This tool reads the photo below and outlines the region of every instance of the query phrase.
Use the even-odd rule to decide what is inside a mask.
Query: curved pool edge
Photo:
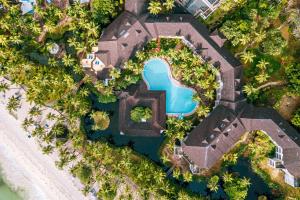
[[[192,91],[193,95],[194,94],[198,92],[193,88],[188,87],[184,85],[174,78],[173,77],[171,70],[171,64],[165,59],[167,58],[157,57],[152,57],[143,63],[144,68],[146,64],[155,59],[159,60],[163,62],[167,65],[168,75],[169,79],[173,82],[175,86],[180,88],[184,88],[188,90]],[[166,113],[166,115],[173,117],[177,117],[181,116],[181,115],[185,117],[190,116],[195,113],[200,103],[195,101],[191,100],[196,103],[196,104],[195,108],[191,111],[187,113],[184,114],[180,113]],[[150,87],[149,83],[147,82],[145,77],[144,74],[144,69],[143,70],[142,75],[143,81],[144,81],[146,85],[148,90],[151,90]],[[166,91],[164,90],[155,90],[158,91]]]

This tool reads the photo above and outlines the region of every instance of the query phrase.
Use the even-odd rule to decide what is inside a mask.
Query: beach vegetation
[[[6,107],[9,112],[17,111],[20,106],[21,106],[21,102],[19,97],[15,96],[11,96],[8,100]]]
[[[90,176],[92,175],[92,171],[90,167],[89,166],[84,164],[84,163],[81,162],[79,163],[73,168],[72,168],[71,172],[77,176],[80,180],[82,182],[86,184],[90,181]]]

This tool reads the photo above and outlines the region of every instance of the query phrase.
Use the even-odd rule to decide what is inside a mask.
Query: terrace
[[[221,1],[219,0],[177,0],[178,3],[182,5],[185,9],[193,15],[197,17],[198,16],[200,16],[205,19],[215,11],[219,6]]]

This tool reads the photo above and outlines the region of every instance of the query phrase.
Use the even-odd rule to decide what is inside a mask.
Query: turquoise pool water
[[[198,105],[198,103],[192,100],[195,91],[189,88],[180,85],[177,81],[172,78],[169,64],[165,61],[161,59],[157,58],[153,58],[146,62],[144,66],[143,75],[144,80],[148,86],[148,90],[162,90],[166,91],[166,111],[168,115],[185,116],[193,113]]]

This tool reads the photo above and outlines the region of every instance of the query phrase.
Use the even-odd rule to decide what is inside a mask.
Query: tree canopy
[[[144,120],[146,121],[152,118],[152,110],[148,107],[142,107],[138,106],[138,107],[133,108],[130,113],[131,120],[133,120],[135,122],[143,122]]]

